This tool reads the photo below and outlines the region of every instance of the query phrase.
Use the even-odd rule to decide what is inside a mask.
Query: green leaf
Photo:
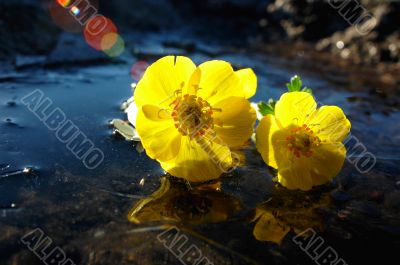
[[[274,99],[270,98],[268,101],[268,105],[270,105],[273,109],[274,111],[275,109],[276,101]]]
[[[302,89],[302,81],[300,77],[296,75],[291,78],[290,83],[288,83],[286,84],[289,91],[290,92],[294,92],[298,91],[310,93],[312,96],[312,89],[307,87],[303,87]]]
[[[291,78],[290,83],[287,84],[287,87],[290,93],[291,92],[300,91],[302,86],[302,82],[300,77],[296,75]]]
[[[258,105],[259,112],[264,116],[270,114],[274,115],[275,109],[275,104],[276,102],[274,100],[270,99],[267,103],[263,101],[259,102]]]

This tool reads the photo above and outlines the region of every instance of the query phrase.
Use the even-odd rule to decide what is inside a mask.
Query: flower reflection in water
[[[324,227],[324,223],[318,210],[329,207],[330,203],[330,193],[322,193],[319,191],[312,191],[314,193],[298,191],[294,192],[278,186],[271,198],[265,202],[257,206],[252,215],[252,222],[256,222],[253,232],[254,237],[260,241],[268,241],[280,244],[286,235],[293,229],[294,233],[298,234],[309,228],[313,228],[321,231]]]
[[[223,193],[219,188],[219,183],[214,183],[210,185],[203,185],[188,189],[186,185],[167,176],[161,178],[161,184],[160,188],[148,197],[137,202],[130,211],[128,215],[129,221],[138,224],[140,223],[162,221],[167,222],[183,222],[193,224],[201,224],[222,222],[233,216],[243,209],[241,202],[236,198],[230,195]]]

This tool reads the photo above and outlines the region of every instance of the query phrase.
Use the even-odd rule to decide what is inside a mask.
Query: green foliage
[[[289,92],[301,91],[302,83],[302,81],[300,77],[296,75],[291,78],[290,83],[287,83],[286,85],[288,89]]]
[[[310,93],[312,95],[313,93],[311,88],[307,87],[302,87],[303,85],[301,78],[296,75],[291,78],[290,83],[287,83],[286,85],[289,91],[290,92],[294,92],[298,91]],[[275,109],[276,101],[272,99],[269,99],[268,102],[261,101],[257,104],[259,112],[264,116],[268,115],[269,114],[274,115],[275,113]]]
[[[301,78],[298,76],[296,75],[291,78],[290,83],[287,83],[286,85],[288,89],[289,92],[294,92],[299,91],[306,92],[312,94],[312,89],[307,87],[302,88],[303,83],[302,82]]]
[[[260,101],[258,104],[258,108],[260,112],[263,116],[270,114],[274,115],[275,111],[275,106],[276,102],[272,99],[269,99],[268,103],[264,102],[265,101]]]

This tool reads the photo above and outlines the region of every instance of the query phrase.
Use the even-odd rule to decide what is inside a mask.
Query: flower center
[[[174,101],[170,104],[173,106],[172,116],[175,122],[175,126],[182,135],[188,136],[192,139],[205,134],[207,130],[214,127],[214,123],[212,117],[213,111],[221,111],[220,109],[216,109],[211,107],[209,103],[201,98],[194,95],[186,94],[183,96],[178,95]]]
[[[312,148],[316,147],[320,145],[321,141],[317,136],[313,135],[314,133],[305,123],[303,126],[294,128],[290,131],[290,135],[286,139],[286,143],[289,151],[294,153],[295,156],[298,157],[304,156],[309,157],[313,154]]]

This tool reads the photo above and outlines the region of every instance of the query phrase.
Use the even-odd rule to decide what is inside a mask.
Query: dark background
[[[81,29],[72,34],[58,25],[59,20],[70,17],[68,13],[55,18],[49,11],[49,0],[0,0],[0,265],[32,265],[43,264],[19,239],[33,229],[40,228],[78,264],[103,265],[181,264],[157,239],[159,222],[136,225],[128,221],[127,214],[140,198],[146,198],[159,188],[162,168],[143,153],[139,154],[133,144],[114,134],[109,122],[115,118],[127,120],[120,108],[121,103],[132,96],[130,68],[138,61],[152,62],[165,55],[178,54],[189,56],[198,64],[207,60],[222,59],[231,62],[235,68],[252,67],[258,76],[258,90],[251,102],[276,98],[286,91],[285,85],[294,74],[300,74],[306,86],[311,87],[320,104],[341,106],[352,124],[352,133],[378,160],[371,172],[361,174],[349,160],[333,182],[308,194],[329,194],[330,204],[319,206],[319,219],[326,228],[318,233],[350,264],[396,264],[400,247],[400,117],[399,42],[400,8],[398,1],[360,1],[364,7],[376,17],[378,24],[368,35],[361,36],[325,1],[279,0],[99,0],[99,11],[115,23],[126,45],[122,56],[112,58],[91,48],[85,41]],[[315,263],[292,242],[293,231],[287,235],[281,245],[256,240],[253,235],[254,222],[248,222],[257,204],[277,196],[271,174],[252,145],[246,152],[248,159],[245,166],[231,175],[222,177],[222,189],[215,200],[200,192],[198,197],[206,196],[218,210],[230,209],[229,203],[238,200],[244,204],[241,212],[218,223],[193,225],[185,220],[179,224],[190,238],[214,264],[285,264],[303,265]],[[97,170],[88,170],[19,100],[36,89],[40,89],[105,153],[105,160]],[[309,212],[300,195],[294,192],[287,194],[290,206],[278,205],[276,213],[291,217],[294,212],[300,223],[315,220],[301,211]],[[192,210],[196,200],[190,200],[182,210]],[[182,192],[186,194],[185,185],[177,185]],[[29,172],[21,171],[26,167],[32,168]],[[348,154],[355,152],[350,145]]]
[[[174,0],[115,0],[113,1],[100,1],[100,12],[109,17],[117,24],[121,32],[126,34],[133,31],[146,31],[181,30],[189,28],[192,32],[204,37],[228,42],[247,43],[270,46],[277,42],[294,43],[306,42],[312,49],[340,54],[341,50],[336,47],[336,42],[342,40],[347,48],[351,51],[349,58],[356,63],[376,64],[381,62],[388,63],[399,63],[399,45],[400,5],[399,1],[370,1],[366,0],[358,1],[377,18],[378,23],[370,34],[363,36],[349,30],[351,26],[342,18],[338,12],[325,1],[287,0],[212,0],[196,1]],[[12,60],[18,54],[49,54],[56,46],[61,29],[50,20],[47,8],[48,1],[30,0],[20,1],[0,0],[0,14],[0,57],[4,60]]]

